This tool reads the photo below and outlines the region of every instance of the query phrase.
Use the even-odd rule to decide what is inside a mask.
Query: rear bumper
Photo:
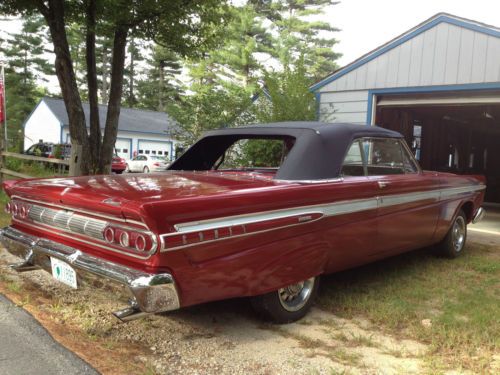
[[[126,169],[126,165],[125,163],[123,164],[112,164],[112,171],[124,171]]]
[[[45,239],[33,236],[11,227],[0,229],[0,241],[10,253],[21,258],[22,262],[13,266],[13,268],[22,271],[38,269],[43,269],[50,272],[50,257],[56,258],[69,264],[76,270],[79,277],[93,276],[93,278],[106,279],[127,287],[135,298],[135,305],[142,311],[148,313],[155,313],[179,309],[180,303],[174,279],[169,273],[155,274],[150,274],[86,254],[77,249]]]

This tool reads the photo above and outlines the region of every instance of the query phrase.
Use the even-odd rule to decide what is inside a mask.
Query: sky
[[[343,66],[403,33],[439,12],[444,12],[491,25],[500,27],[500,0],[382,0],[342,0],[339,4],[331,7],[326,11],[325,20],[342,30],[334,35],[340,41],[336,47],[336,51],[342,53],[343,57],[337,61],[339,66]]]
[[[444,12],[495,26],[500,27],[500,0],[384,0],[342,0],[339,4],[327,8],[323,20],[342,30],[333,35],[340,41],[335,47],[336,52],[344,54],[338,61],[339,66],[343,66],[403,33],[436,14],[440,12]],[[20,21],[8,22],[0,20],[0,31],[14,32],[19,30]],[[244,0],[232,0],[237,4]]]

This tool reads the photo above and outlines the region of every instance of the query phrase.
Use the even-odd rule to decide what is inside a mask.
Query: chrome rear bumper
[[[73,267],[79,276],[93,276],[99,278],[111,280],[127,287],[134,296],[133,307],[145,313],[156,313],[178,309],[180,304],[176,286],[173,277],[169,273],[157,274],[150,274],[93,256],[84,253],[77,249],[49,240],[33,236],[11,227],[0,229],[0,240],[4,247],[12,254],[21,258],[22,262],[10,266],[19,272],[37,269],[43,269],[50,272],[50,257],[60,259]]]

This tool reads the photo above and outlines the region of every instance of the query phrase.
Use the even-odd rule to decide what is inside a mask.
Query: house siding
[[[61,126],[59,121],[46,104],[45,102],[41,101],[27,120],[24,125],[24,150],[41,140],[44,142],[60,143],[61,139]]]
[[[369,109],[369,91],[390,88],[423,87],[489,83],[500,82],[500,37],[453,24],[453,22],[440,22],[399,44],[370,60],[316,89],[320,99],[318,120],[336,122],[345,121],[365,123]]]

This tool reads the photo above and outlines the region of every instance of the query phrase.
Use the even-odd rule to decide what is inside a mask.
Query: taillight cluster
[[[5,208],[5,212],[12,215],[13,216],[18,218],[25,219],[28,217],[31,206],[32,205],[22,202],[11,201],[6,204]]]
[[[123,247],[123,248],[134,249],[140,252],[146,252],[152,250],[153,243],[149,235],[138,232],[132,230],[124,229],[112,226],[107,226],[104,231],[104,237],[106,242]]]

